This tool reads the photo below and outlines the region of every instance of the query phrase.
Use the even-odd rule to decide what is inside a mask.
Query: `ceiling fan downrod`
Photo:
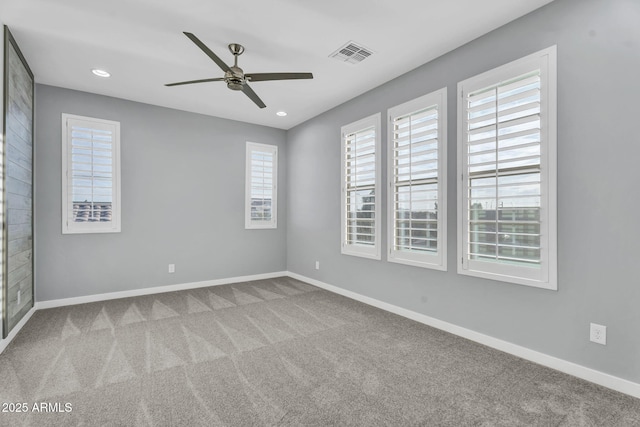
[[[243,71],[238,65],[238,56],[242,54],[245,50],[243,46],[239,44],[234,43],[227,45],[230,51],[234,57],[234,65],[225,74],[225,82],[227,83],[227,87],[232,90],[242,90],[246,82]]]

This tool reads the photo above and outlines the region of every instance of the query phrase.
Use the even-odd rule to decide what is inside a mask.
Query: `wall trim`
[[[61,299],[42,301],[38,301],[34,304],[36,309],[44,309],[81,304],[146,295],[178,291],[229,284],[287,276],[287,271],[276,272],[227,278],[202,281],[137,289],[133,290],[106,293]]]
[[[0,355],[15,337],[22,328],[28,321],[37,309],[34,305],[22,318],[12,329],[9,333],[6,338],[0,340]]]
[[[323,289],[378,308],[470,340],[556,370],[617,391],[640,399],[640,384],[636,383],[599,371],[515,344],[450,323],[388,303],[325,283],[293,272],[286,272],[289,277],[303,281]]]

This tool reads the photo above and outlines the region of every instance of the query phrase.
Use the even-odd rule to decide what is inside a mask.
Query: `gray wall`
[[[640,58],[640,3],[636,0],[559,0],[288,131],[288,181],[287,265],[288,270],[526,347],[636,382],[640,382],[640,290],[637,267],[640,251],[638,241],[639,183],[637,170],[640,151],[637,134]],[[555,44],[558,48],[558,189],[559,288],[557,292],[458,275],[456,271],[456,82]],[[443,272],[342,255],[340,251],[340,126],[391,107],[443,87],[448,86],[448,181],[448,270]],[[589,321],[608,326],[608,345],[604,346],[589,342]],[[386,224],[382,224],[383,255],[386,247]],[[383,146],[386,146],[386,127],[383,120]],[[315,259],[322,263],[319,272],[314,269]],[[386,192],[381,199],[386,213]]]
[[[40,301],[279,271],[286,268],[286,229],[285,188],[286,160],[285,131],[190,113],[44,85],[37,85],[36,92],[36,300]],[[61,116],[65,113],[121,121],[122,233],[61,235]],[[279,227],[275,230],[244,230],[245,144],[247,140],[279,146]],[[168,263],[176,263],[176,273],[167,274]]]

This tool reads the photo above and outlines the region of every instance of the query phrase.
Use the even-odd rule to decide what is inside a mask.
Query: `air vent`
[[[352,41],[350,41],[343,46],[332,53],[329,57],[334,58],[338,60],[354,64],[358,63],[362,61],[374,53],[367,48]]]

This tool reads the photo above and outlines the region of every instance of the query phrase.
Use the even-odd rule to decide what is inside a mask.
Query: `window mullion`
[[[408,211],[409,219],[409,229],[408,233],[409,242],[411,243],[413,235],[413,150],[414,150],[412,138],[413,138],[413,115],[410,115],[408,119],[409,121],[409,134],[408,138],[409,142],[409,213]]]
[[[499,191],[499,161],[498,163],[499,155],[499,91],[497,86],[494,90],[495,102],[495,177],[495,234],[495,259],[499,260],[499,223],[498,219],[499,215],[499,203],[498,199]]]
[[[91,142],[90,140],[91,146],[91,202],[90,215],[89,220],[95,220],[95,185],[94,178],[95,174],[94,165],[94,133],[92,130],[91,135]]]

